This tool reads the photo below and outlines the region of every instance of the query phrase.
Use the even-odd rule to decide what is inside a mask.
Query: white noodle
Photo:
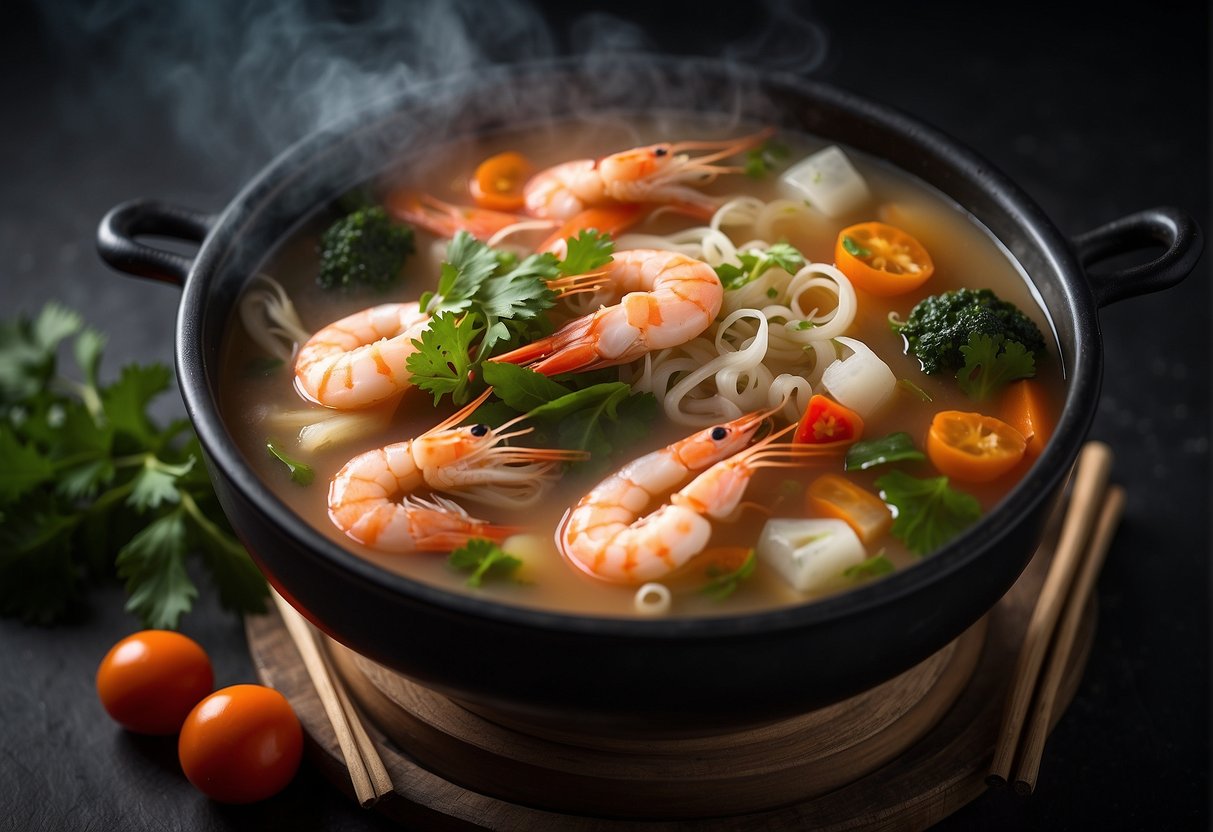
[[[290,297],[279,283],[267,275],[257,274],[250,283],[251,290],[245,292],[239,303],[238,310],[243,326],[256,344],[268,353],[285,362],[291,359],[297,346],[309,338],[310,334],[302,325]]]
[[[637,612],[647,615],[663,615],[669,612],[672,602],[672,596],[670,590],[665,585],[655,582],[650,582],[639,587],[634,597],[634,606]]]

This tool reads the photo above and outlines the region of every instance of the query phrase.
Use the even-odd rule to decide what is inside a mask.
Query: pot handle
[[[199,244],[205,239],[215,224],[216,216],[149,199],[136,199],[115,206],[102,219],[98,229],[97,246],[101,258],[114,269],[128,274],[166,282],[179,287],[183,285],[194,262],[193,258],[164,249],[157,248],[137,240],[138,236],[153,235]]]
[[[1074,237],[1072,241],[1082,266],[1088,270],[1088,279],[1098,307],[1103,307],[1126,298],[1170,288],[1185,278],[1195,266],[1203,247],[1201,230],[1192,217],[1178,208],[1164,206],[1149,209],[1118,219]],[[1161,243],[1167,247],[1163,253],[1149,262],[1113,271],[1107,274],[1090,275],[1089,267],[1103,260],[1119,255],[1128,254]]]

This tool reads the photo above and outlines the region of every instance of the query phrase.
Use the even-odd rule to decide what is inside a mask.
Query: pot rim
[[[386,593],[458,614],[508,625],[590,635],[645,639],[665,639],[746,637],[850,619],[942,580],[980,556],[993,556],[996,543],[1054,491],[1058,481],[1068,473],[1094,416],[1100,385],[1102,359],[1095,298],[1069,242],[1030,197],[993,165],[944,132],[894,108],[832,86],[780,72],[759,71],[718,60],[639,56],[615,61],[616,70],[710,73],[740,79],[768,90],[782,88],[808,100],[819,100],[857,115],[927,155],[943,157],[968,180],[978,186],[1024,233],[1024,240],[1058,277],[1062,309],[1072,320],[1074,335],[1073,373],[1066,379],[1065,401],[1050,442],[1028,472],[989,514],[923,561],[874,581],[822,599],[759,612],[649,619],[553,612],[454,592],[389,571],[333,542],[306,522],[272,492],[251,469],[226,428],[208,384],[202,334],[212,278],[261,206],[276,199],[291,176],[384,115],[395,117],[409,105],[490,83],[516,83],[529,73],[575,73],[587,69],[584,60],[567,58],[502,66],[489,73],[469,73],[423,84],[309,135],[284,150],[230,201],[201,245],[184,286],[176,327],[176,370],[186,408],[211,463],[220,469],[236,490],[284,534],[325,565],[355,578],[365,590]],[[269,574],[272,582],[289,588],[290,581]]]

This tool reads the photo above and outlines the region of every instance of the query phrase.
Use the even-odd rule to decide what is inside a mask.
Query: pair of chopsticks
[[[1096,441],[1085,444],[1078,460],[1069,503],[1055,553],[1029,624],[1017,663],[987,783],[1000,786],[1008,783],[1015,763],[1013,786],[1016,792],[1027,796],[1034,788],[1060,685],[1067,670],[1082,618],[1123,510],[1125,492],[1118,486],[1107,487],[1113,457],[1109,446]],[[1049,662],[1040,675],[1047,654]]]
[[[271,596],[303,661],[308,674],[334,730],[349,771],[357,800],[362,807],[368,807],[393,790],[393,784],[373,742],[370,738],[343,685],[317,641],[318,634],[310,623],[275,590],[271,588]]]

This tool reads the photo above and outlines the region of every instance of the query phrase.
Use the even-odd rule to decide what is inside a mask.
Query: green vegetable
[[[893,322],[889,325],[906,339],[907,353],[916,356],[926,374],[961,370],[967,361],[961,349],[970,343],[970,339],[974,334],[1000,339],[1000,343],[1016,342],[1022,345],[1027,353],[1042,353],[1045,349],[1044,338],[1037,326],[1013,304],[1001,300],[989,289],[960,289],[928,297],[917,303],[905,322]]]
[[[486,577],[509,577],[522,565],[522,561],[518,558],[508,554],[495,542],[482,538],[472,538],[464,546],[452,551],[448,559],[448,564],[454,569],[473,572],[466,582],[468,586],[479,588]]]
[[[733,571],[724,571],[714,564],[709,567],[706,574],[711,580],[698,591],[718,602],[722,601],[734,593],[739,587],[741,582],[749,578],[755,570],[757,562],[755,549],[750,549],[742,563]]]
[[[287,467],[291,480],[298,485],[305,486],[310,485],[314,479],[314,471],[311,466],[292,458],[272,442],[267,440],[266,447],[269,454],[279,460]]]
[[[878,478],[875,483],[883,500],[896,508],[897,514],[890,532],[903,542],[909,550],[921,556],[934,552],[981,517],[981,508],[977,500],[970,495],[950,488],[947,477],[920,479],[895,471]]]
[[[755,280],[771,268],[777,266],[790,274],[794,274],[805,265],[805,258],[801,252],[786,242],[782,241],[772,245],[766,250],[752,249],[747,252],[739,252],[738,256],[741,266],[725,263],[714,268],[725,290],[735,290]]]
[[[383,291],[397,278],[408,255],[415,251],[412,228],[395,223],[381,206],[358,208],[335,222],[321,235],[318,250],[321,263],[318,278],[319,285],[326,289],[364,286]]]
[[[535,428],[537,442],[562,448],[588,452],[589,460],[571,465],[576,471],[602,471],[616,451],[627,451],[646,436],[657,413],[657,401],[650,393],[636,393],[624,382],[600,382],[574,389],[526,368],[500,362],[486,362],[483,366],[484,380],[491,385],[500,401],[479,407],[469,420],[490,424],[499,424],[524,413]],[[587,381],[582,374],[574,378],[578,383]]]
[[[789,150],[784,144],[769,140],[761,145],[747,152],[743,168],[746,175],[754,179],[762,179],[786,161],[789,155]]]
[[[267,588],[261,575],[227,527],[199,459],[200,447],[183,420],[161,426],[147,414],[152,400],[170,386],[171,372],[162,365],[128,365],[110,385],[100,384],[99,371],[104,337],[71,311],[52,302],[34,319],[23,317],[0,324],[0,482],[0,614],[51,623],[71,611],[98,578],[115,573],[126,582],[128,605],[148,627],[173,628],[199,594],[186,569],[187,556],[197,552],[212,578],[225,607],[243,612],[263,611]],[[57,350],[69,338],[82,381],[58,375]]]
[[[859,563],[847,568],[843,573],[844,577],[856,580],[865,580],[895,571],[895,567],[883,550]]]
[[[550,253],[532,255],[521,261],[494,250],[461,231],[450,242],[436,292],[423,293],[420,306],[435,317],[420,339],[412,342],[419,350],[405,360],[416,385],[434,394],[436,405],[444,395],[451,395],[456,404],[466,403],[480,385],[478,375],[484,360],[515,344],[542,336],[548,325],[541,313],[554,305],[556,294],[547,283],[567,275],[588,273],[610,261],[614,245],[608,236],[589,229],[568,240],[568,255],[563,262]]]
[[[1035,375],[1035,356],[1017,341],[1008,341],[999,336],[994,337],[973,333],[967,344],[959,349],[965,357],[965,363],[956,377],[961,388],[973,401],[983,401],[988,399],[1010,382]]]
[[[854,239],[849,236],[843,236],[842,240],[842,244],[845,251],[855,257],[864,258],[872,256],[872,252],[857,243]]]
[[[878,439],[864,440],[853,443],[848,449],[845,458],[845,471],[863,470],[880,465],[900,461],[921,461],[925,459],[925,454],[917,450],[910,435],[905,432],[896,432]]]
[[[899,387],[906,390],[912,394],[922,402],[928,403],[933,401],[933,397],[920,387],[908,379],[902,378],[897,383]]]

